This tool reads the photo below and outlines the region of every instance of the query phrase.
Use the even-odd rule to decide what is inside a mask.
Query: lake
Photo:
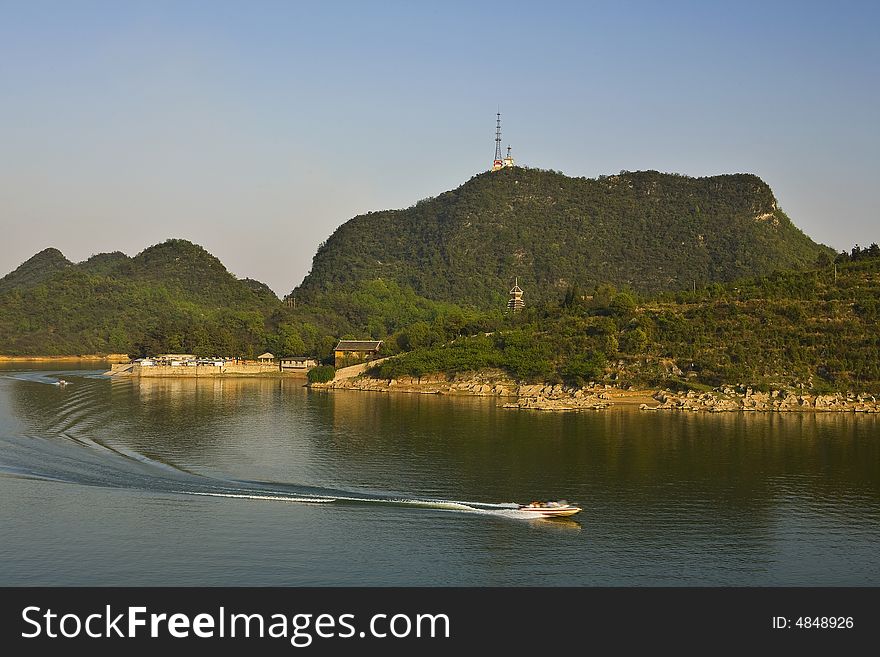
[[[5,364],[0,374],[0,585],[621,585],[880,585],[880,419],[871,415],[648,412],[627,408],[557,414],[499,408],[498,399],[308,390],[301,379],[109,379],[96,370],[59,370],[57,365]],[[585,510],[570,520],[524,520],[514,504],[559,497],[578,502]]]

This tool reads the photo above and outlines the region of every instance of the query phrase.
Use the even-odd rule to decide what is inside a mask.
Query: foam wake
[[[519,511],[516,502],[501,503],[421,498],[404,494],[379,491],[362,491],[304,485],[290,482],[246,481],[201,474],[146,455],[127,446],[96,437],[93,432],[106,424],[107,418],[91,413],[96,397],[103,393],[99,383],[77,377],[58,399],[53,394],[44,407],[35,408],[32,417],[37,430],[0,436],[0,476],[32,479],[106,488],[138,490],[164,494],[245,500],[257,503],[273,502],[332,505],[365,505],[409,508],[415,510],[481,514],[514,519],[532,519],[529,515]],[[4,377],[16,379],[16,383],[51,383],[58,380],[56,373],[29,373]],[[67,378],[74,373],[64,372]]]

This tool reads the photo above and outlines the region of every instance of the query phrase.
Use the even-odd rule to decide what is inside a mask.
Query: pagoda
[[[518,278],[516,278],[514,287],[509,291],[510,298],[507,304],[507,312],[520,312],[524,307],[524,302],[522,298],[523,290],[518,285]]]

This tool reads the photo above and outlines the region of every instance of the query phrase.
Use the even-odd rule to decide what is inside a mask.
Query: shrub
[[[318,366],[308,371],[307,376],[309,383],[325,383],[331,381],[335,378],[336,370],[333,366],[325,365],[327,366]]]

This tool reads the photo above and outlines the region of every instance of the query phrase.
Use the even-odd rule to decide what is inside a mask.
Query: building
[[[273,364],[275,359],[274,354],[267,352],[262,354],[257,357],[257,361],[262,365],[266,365]]]
[[[171,366],[175,367],[182,366],[187,366],[191,363],[195,363],[197,357],[193,354],[161,354],[152,359],[154,362],[153,364],[157,366]]]
[[[507,148],[507,155],[503,161],[503,167],[511,167],[515,166],[514,159],[511,154],[511,148],[509,145]]]
[[[507,312],[518,312],[522,310],[525,304],[522,298],[523,294],[523,290],[518,285],[518,278],[516,278],[514,287],[509,291],[510,297],[507,306]]]
[[[282,371],[301,371],[306,372],[319,364],[317,360],[302,356],[297,356],[295,357],[282,357],[280,361],[280,367]]]
[[[383,343],[382,341],[372,341],[340,340],[334,350],[334,354],[335,362],[337,366],[343,365],[352,362],[356,362],[370,360],[377,356]]]

